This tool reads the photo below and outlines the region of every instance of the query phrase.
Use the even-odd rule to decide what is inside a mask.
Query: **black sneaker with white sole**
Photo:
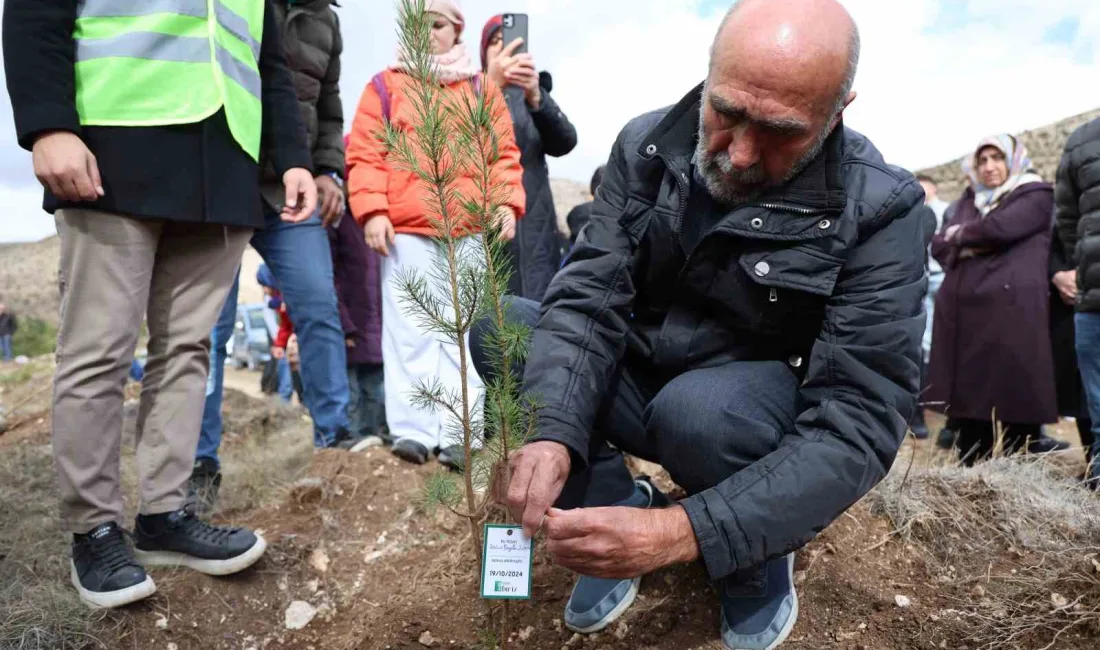
[[[155,584],[142,567],[136,562],[123,530],[116,524],[112,522],[98,526],[87,534],[73,535],[71,569],[71,579],[82,601],[95,608],[115,608],[153,596],[156,590]]]
[[[155,515],[139,515],[134,527],[135,559],[146,567],[158,566],[173,567],[183,566],[205,574],[218,576],[234,574],[251,566],[262,557],[267,547],[263,538],[246,529],[213,525],[201,520],[186,508],[174,512]]]

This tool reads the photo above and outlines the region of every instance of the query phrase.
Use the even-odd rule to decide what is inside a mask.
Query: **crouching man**
[[[612,152],[590,219],[564,269],[553,280],[542,306],[515,299],[508,313],[534,328],[524,385],[541,406],[537,436],[514,456],[504,501],[529,535],[540,530],[555,561],[581,575],[566,607],[565,622],[575,632],[590,633],[604,629],[631,605],[643,575],[662,567],[701,559],[718,586],[725,648],[753,650],[775,649],[791,633],[798,609],[792,578],[795,552],[878,483],[893,462],[917,399],[925,281],[920,185],[910,174],[888,164],[866,138],[842,126],[841,113],[851,100],[860,39],[850,15],[833,0],[744,0],[726,17],[714,43],[707,81],[673,107],[638,117],[623,130]],[[649,483],[635,484],[616,449],[659,463],[690,496],[671,506]],[[492,377],[486,346],[489,325],[481,322],[474,336],[474,355],[481,376]]]

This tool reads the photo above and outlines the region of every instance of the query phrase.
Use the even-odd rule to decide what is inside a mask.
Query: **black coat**
[[[81,127],[75,105],[74,54],[73,32],[79,0],[5,0],[3,22],[3,47],[8,90],[11,98],[19,143],[29,151],[40,134],[52,131],[67,131],[80,135],[97,159],[106,195],[94,202],[64,205],[47,191],[43,208],[50,212],[63,207],[89,208],[141,218],[262,228],[264,222],[259,187],[260,167],[233,139],[222,111],[197,124],[160,127]],[[263,83],[263,146],[280,176],[290,168],[312,168],[304,128],[270,0],[267,6],[259,67]]]
[[[542,98],[538,111],[531,110],[526,102],[523,90],[512,85],[504,89],[505,98],[512,118],[517,145],[520,149],[524,188],[526,193],[526,213],[518,223],[516,235],[511,247],[514,263],[510,293],[540,302],[548,285],[560,266],[561,237],[558,232],[556,215],[550,183],[546,156],[560,157],[569,153],[577,144],[576,130],[551,97],[552,79],[548,73],[544,72],[539,75]]]
[[[891,466],[916,406],[924,319],[922,301],[927,288],[921,187],[909,173],[886,164],[868,139],[841,126],[830,135],[822,153],[793,181],[758,201],[735,208],[701,239],[689,257],[679,243],[699,119],[701,85],[675,107],[637,117],[618,136],[593,206],[591,219],[547,293],[526,366],[525,385],[540,404],[538,438],[560,442],[572,451],[575,469],[587,463],[589,432],[621,362],[665,379],[696,368],[743,360],[783,360],[803,378],[797,433],[783,438],[776,451],[710,489],[681,500],[692,523],[709,573],[717,578],[799,548],[877,484]]]
[[[0,336],[9,336],[14,335],[18,328],[18,321],[14,314],[10,312],[6,312],[0,315]]]
[[[1058,171],[1055,191],[1056,219],[1069,263],[1078,270],[1078,311],[1100,312],[1100,118],[1075,130],[1068,140]]]
[[[1049,305],[1050,313],[1050,334],[1054,367],[1058,415],[1080,419],[1089,417],[1084,397],[1083,386],[1078,366],[1075,344],[1074,307],[1065,303],[1056,287],[1051,284]],[[1065,253],[1061,239],[1056,231],[1052,237],[1049,261],[1049,277],[1052,283],[1054,274],[1073,269]]]

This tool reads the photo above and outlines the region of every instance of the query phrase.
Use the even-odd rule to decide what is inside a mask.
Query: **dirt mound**
[[[68,540],[56,523],[57,493],[48,445],[30,435],[22,444],[0,444],[0,583],[0,649],[94,648],[420,650],[426,647],[491,650],[502,645],[527,650],[664,650],[717,647],[719,612],[715,591],[700,566],[680,567],[645,577],[638,601],[621,620],[599,635],[579,637],[564,629],[561,616],[575,579],[536,547],[532,600],[509,604],[505,626],[500,605],[489,606],[477,596],[469,531],[464,521],[444,509],[429,515],[414,508],[434,467],[403,464],[381,447],[358,454],[312,450],[312,428],[299,411],[231,392],[227,394],[221,520],[253,527],[269,541],[269,552],[254,569],[230,578],[213,578],[186,571],[154,570],[158,595],[124,610],[95,614],[81,606],[68,584]],[[921,442],[907,446],[890,479],[801,551],[796,566],[801,613],[787,650],[898,650],[934,648],[980,648],[1085,650],[1095,648],[1100,635],[1095,623],[1100,573],[1097,498],[1077,487],[1060,464],[996,461],[968,471],[944,465],[948,458]],[[34,395],[48,385],[48,364],[18,385],[5,385],[4,401],[23,394],[35,414]],[[123,462],[129,521],[136,503],[132,452],[126,444]],[[675,488],[659,475],[656,482],[668,491]],[[638,462],[636,471],[658,471]]]

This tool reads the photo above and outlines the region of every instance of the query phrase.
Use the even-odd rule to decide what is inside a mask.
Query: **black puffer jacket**
[[[517,224],[517,232],[511,248],[515,265],[509,293],[537,301],[541,301],[551,280],[560,267],[561,237],[558,233],[555,207],[551,190],[546,156],[560,157],[569,153],[577,144],[576,130],[550,95],[552,79],[549,73],[544,72],[539,75],[542,98],[539,110],[533,112],[527,104],[522,89],[511,86],[504,88],[504,94],[513,122],[516,141],[521,151],[521,162],[524,170],[523,181],[527,197],[526,214]]]
[[[1077,311],[1100,312],[1100,118],[1079,128],[1068,139],[1063,157],[1057,173],[1057,181],[1055,189],[1056,219],[1060,235],[1071,265],[1078,269],[1078,288]]]
[[[282,26],[288,66],[293,73],[295,89],[308,135],[315,174],[334,173],[343,178],[345,165],[343,140],[344,122],[339,87],[343,44],[338,17],[332,6],[339,6],[335,0],[311,0],[290,5],[281,0],[273,2],[278,23]],[[269,167],[264,180],[278,181]]]
[[[625,128],[615,144],[588,223],[570,254],[570,261],[549,286],[526,366],[525,384],[542,405],[538,437],[568,445],[576,468],[587,462],[588,436],[607,388],[623,358],[671,376],[699,367],[740,360],[783,360],[803,376],[798,434],[785,436],[776,451],[713,488],[683,499],[709,573],[718,578],[801,547],[883,478],[894,459],[915,406],[925,317],[921,306],[926,287],[921,187],[909,173],[886,164],[868,139],[840,126],[829,138],[822,154],[784,188],[728,214],[701,240],[689,257],[678,244],[698,123],[701,85],[675,107],[638,117]]]

